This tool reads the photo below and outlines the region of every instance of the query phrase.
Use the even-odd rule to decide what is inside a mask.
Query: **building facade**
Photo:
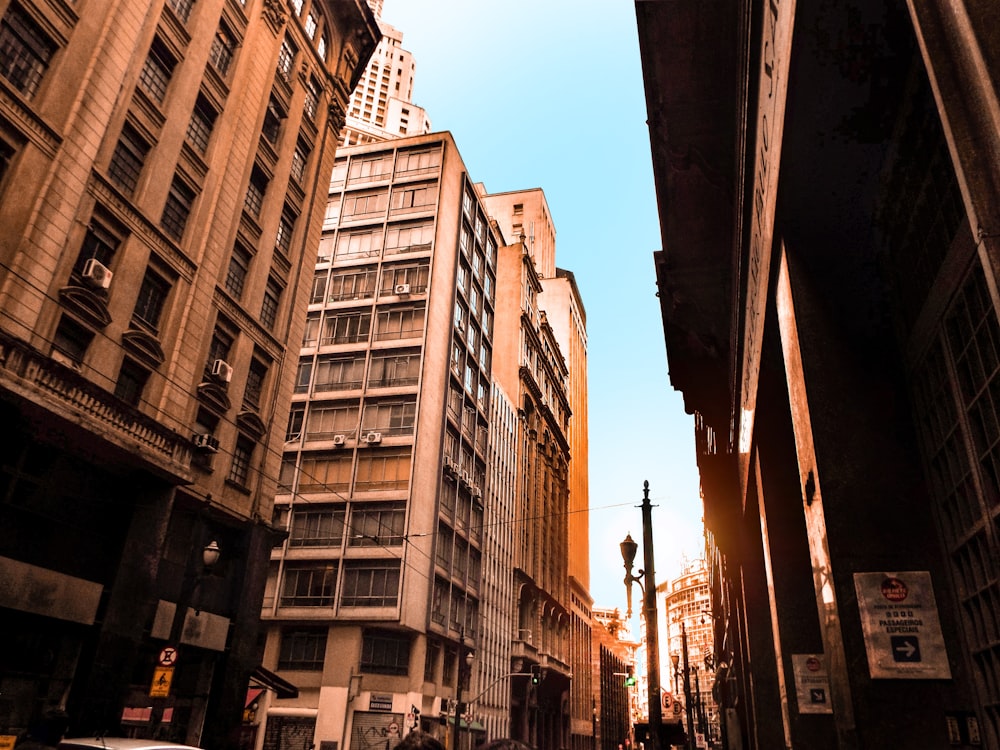
[[[474,745],[485,727],[472,716],[489,713],[476,699],[483,669],[507,669],[489,649],[509,645],[511,583],[484,580],[484,546],[499,544],[494,532],[510,533],[510,523],[484,537],[486,480],[491,466],[507,467],[513,442],[510,407],[490,406],[499,241],[449,134],[434,134],[344,149],[335,164],[290,413],[276,504],[276,525],[287,529],[288,539],[273,553],[262,617],[269,626],[264,664],[300,688],[297,699],[273,700],[264,710],[265,736],[302,733],[349,748],[367,747],[373,736],[388,738],[389,747],[416,726],[450,738],[456,700],[475,704],[462,711],[462,746]],[[501,486],[490,511],[501,523],[512,511],[512,500]],[[495,454],[489,453],[492,409],[497,409]],[[502,575],[499,557],[485,572]]]
[[[3,490],[0,548],[0,611],[5,633],[0,660],[0,734],[17,736],[42,714],[67,714],[70,733],[103,732],[176,739],[213,748],[237,746],[250,679],[269,681],[260,667],[257,627],[273,532],[269,522],[283,436],[269,428],[273,417],[286,411],[295,375],[285,364],[285,340],[299,337],[308,277],[300,271],[319,238],[325,192],[350,92],[380,36],[373,15],[362,2],[297,2],[288,7],[270,0],[170,0],[163,4],[0,2],[0,333],[0,411],[8,437],[0,468]],[[294,689],[270,680],[271,689]]]
[[[664,613],[663,628],[665,638],[661,637],[661,666],[670,668],[670,680],[663,683],[666,691],[671,693],[670,706],[664,701],[664,722],[682,723],[688,732],[701,737],[704,745],[709,746],[720,738],[718,710],[712,690],[715,682],[714,637],[713,619],[708,567],[703,559],[687,562],[680,576],[656,587],[659,609]]]
[[[707,528],[722,736],[729,748],[991,747],[1000,745],[1000,623],[996,469],[998,356],[998,202],[996,102],[999,40],[994,8],[971,2],[710,2],[685,15],[673,3],[641,0],[636,4],[663,248],[655,260],[671,379],[694,418]]]

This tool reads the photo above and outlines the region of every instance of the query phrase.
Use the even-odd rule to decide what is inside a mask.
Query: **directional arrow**
[[[907,659],[912,658],[913,654],[916,653],[917,649],[913,643],[909,641],[905,641],[901,646],[897,646],[895,650],[902,653]]]
[[[890,644],[894,661],[899,662],[922,662],[919,639],[915,636],[890,636]]]

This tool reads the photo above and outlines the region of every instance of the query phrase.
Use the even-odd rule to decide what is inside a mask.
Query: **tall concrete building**
[[[378,20],[382,37],[351,97],[342,139],[344,145],[357,145],[413,135],[425,134],[431,132],[431,124],[425,110],[412,102],[416,65],[413,55],[402,47],[403,33],[381,20],[381,1],[368,0]]]
[[[1000,206],[1000,131],[997,127],[1000,33],[994,4],[962,0],[753,2],[713,0],[678,14],[676,2],[638,0],[636,8],[663,247],[654,257],[671,383],[681,391],[694,424],[709,540],[718,691],[726,748],[1000,747],[1000,537],[997,533],[1000,357],[1000,231],[995,224]]]
[[[449,133],[441,133],[344,148],[334,168],[290,414],[276,504],[276,524],[288,531],[286,542],[274,551],[262,617],[269,625],[264,664],[298,687],[298,697],[283,700],[270,693],[262,712],[268,738],[305,734],[352,749],[369,747],[373,736],[392,747],[409,730],[419,726],[444,738],[455,719],[454,700],[471,703],[461,714],[461,746],[475,745],[486,730],[479,717],[490,716],[497,731],[496,695],[478,695],[492,686],[481,674],[506,674],[510,640],[511,565],[495,547],[510,548],[515,409],[492,384],[499,240]],[[486,482],[492,468],[504,483],[492,490]],[[484,565],[484,549],[496,556]]]
[[[70,733],[122,731],[224,748],[238,741],[250,679],[283,691],[294,689],[259,669],[258,621],[273,534],[269,520],[284,434],[269,427],[275,415],[286,413],[295,374],[286,364],[285,341],[301,338],[301,313],[320,231],[326,190],[348,97],[380,37],[369,7],[356,1],[192,0],[116,3],[1,2],[0,9],[0,417],[6,436],[0,463],[0,621],[0,734],[18,736],[43,713],[67,713]]]
[[[589,750],[593,742],[593,708],[591,614],[592,601],[589,590],[589,505],[587,351],[586,315],[581,295],[572,272],[556,267],[556,232],[544,193],[537,189],[490,194],[483,197],[491,214],[506,235],[523,248],[522,264],[531,263],[534,273],[525,272],[520,289],[530,291],[530,278],[537,278],[537,299],[520,290],[528,315],[539,315],[540,331],[552,337],[554,345],[543,338],[539,342],[524,333],[519,349],[525,365],[532,361],[532,348],[538,347],[538,357],[551,356],[554,361],[562,361],[561,367],[540,379],[543,405],[554,401],[561,407],[554,412],[570,414],[563,433],[568,449],[565,481],[566,505],[565,546],[549,546],[547,554],[565,556],[569,598],[562,602],[566,609],[567,658],[572,676],[568,701],[569,717],[568,747],[580,750]],[[557,505],[542,504],[527,513],[555,512]],[[515,289],[503,286],[514,296]]]

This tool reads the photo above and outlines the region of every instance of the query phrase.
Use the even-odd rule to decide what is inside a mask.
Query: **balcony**
[[[169,476],[174,481],[189,483],[192,478],[191,470],[192,446],[190,440],[123,402],[112,394],[83,377],[72,368],[58,363],[22,341],[0,331],[0,386],[28,401],[38,410],[46,412],[50,418],[57,418],[106,440],[129,455],[139,457]]]

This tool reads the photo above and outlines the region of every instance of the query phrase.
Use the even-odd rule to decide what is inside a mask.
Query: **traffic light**
[[[531,683],[534,685],[538,685],[540,681],[540,668],[537,666],[532,666],[530,670],[531,676]]]
[[[630,687],[635,686],[637,682],[636,678],[634,674],[634,667],[631,665],[626,665],[626,673],[625,686]]]

